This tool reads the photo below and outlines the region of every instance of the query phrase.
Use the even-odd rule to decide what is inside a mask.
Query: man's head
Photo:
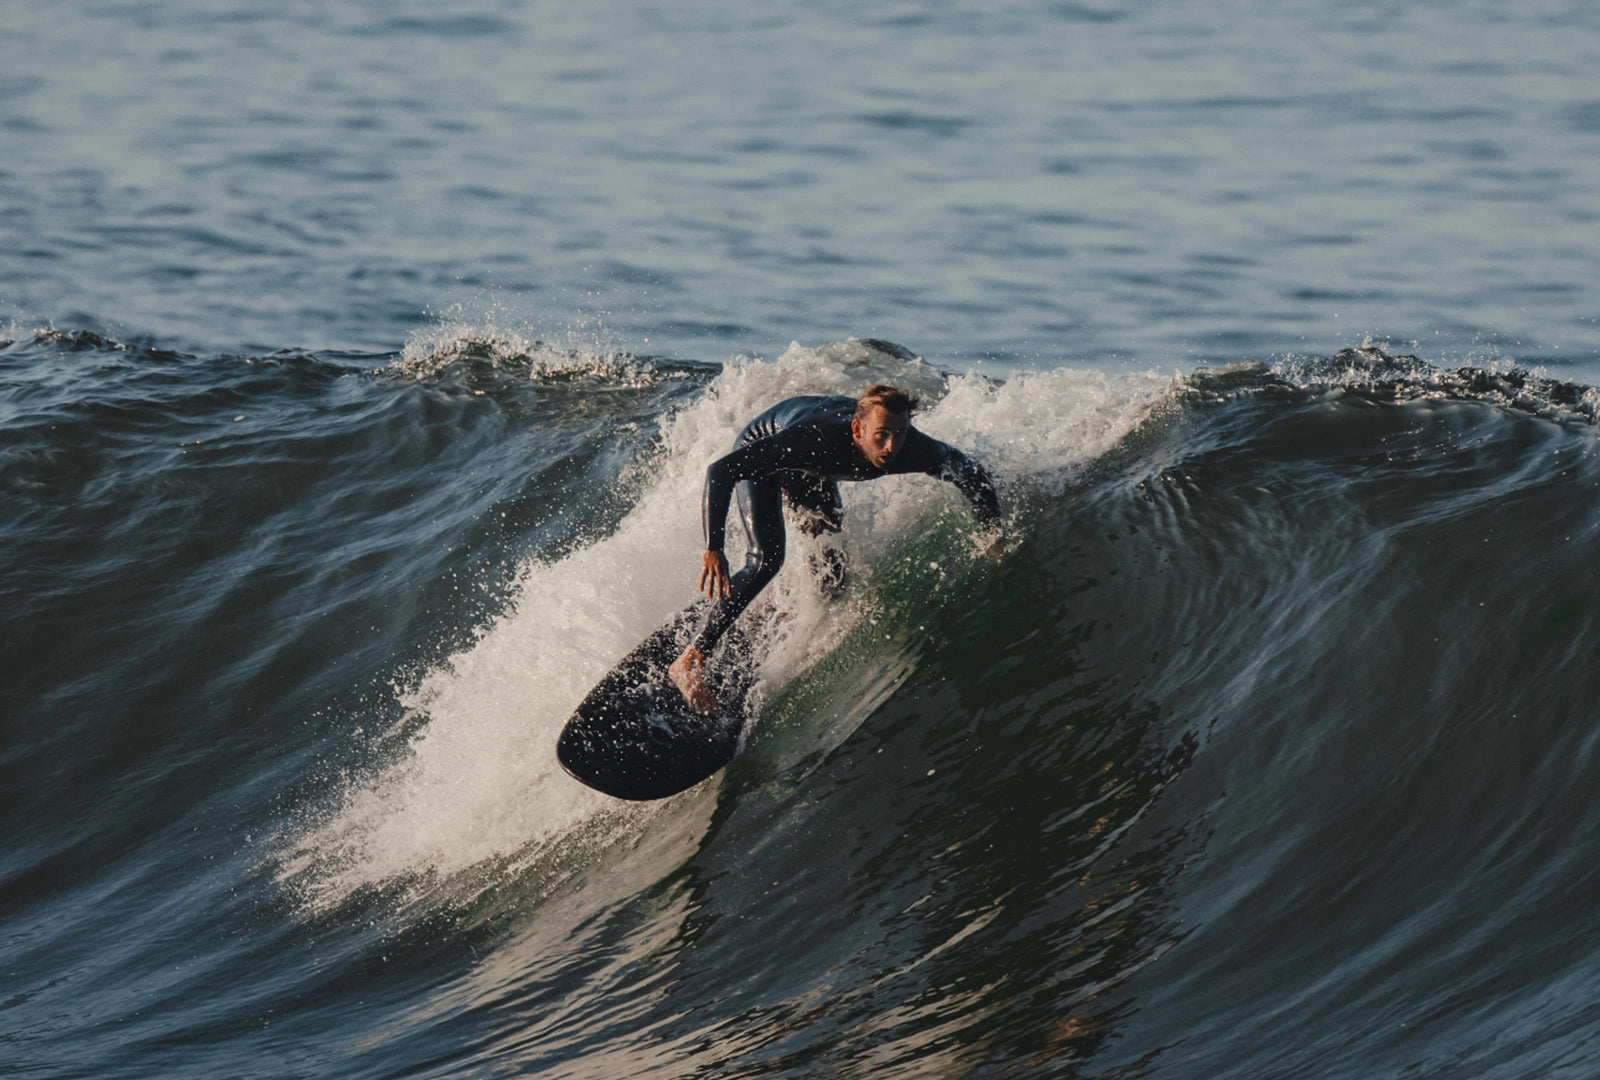
[[[902,449],[910,424],[911,414],[919,402],[902,391],[889,385],[878,384],[868,387],[859,397],[851,428],[854,441],[871,464],[879,468],[885,467]]]

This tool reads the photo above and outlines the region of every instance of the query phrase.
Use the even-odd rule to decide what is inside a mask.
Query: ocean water
[[[615,1077],[1586,1078],[1600,1073],[1599,675],[1600,393],[1600,16],[1591,5],[1212,3],[832,6],[224,3],[79,1],[0,14],[0,749],[0,1075],[26,1077]],[[695,594],[703,472],[754,414],[791,393],[849,393],[882,380],[920,394],[918,426],[984,460],[999,484],[1011,551],[981,559],[960,496],[922,477],[846,486],[847,595],[824,603],[795,556],[778,579],[753,724],[729,769],[673,800],[625,805],[567,779],[552,753],[563,720],[608,667]]]

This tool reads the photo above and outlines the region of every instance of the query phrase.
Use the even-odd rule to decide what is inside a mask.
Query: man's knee
[[[842,507],[835,505],[807,505],[791,504],[795,519],[796,526],[803,535],[814,538],[826,534],[836,534],[842,530]]]
[[[786,546],[781,537],[774,542],[770,542],[751,549],[747,557],[745,572],[747,576],[746,587],[757,591],[774,578],[784,563]]]
[[[819,515],[804,515],[796,524],[801,533],[807,537],[814,538],[827,534],[835,534],[841,531],[840,523]]]
[[[784,488],[787,503],[795,518],[796,526],[805,536],[815,537],[827,533],[836,533],[841,531],[843,508],[837,485],[831,482],[793,482]]]
[[[842,551],[830,544],[818,551],[813,551],[808,558],[808,566],[818,589],[825,598],[832,600],[842,596],[847,582],[847,567]]]

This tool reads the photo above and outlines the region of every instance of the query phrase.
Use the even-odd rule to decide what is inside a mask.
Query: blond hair
[[[855,419],[864,421],[874,408],[882,408],[892,415],[910,415],[920,402],[902,390],[886,384],[874,384],[865,389],[859,397],[854,415]]]

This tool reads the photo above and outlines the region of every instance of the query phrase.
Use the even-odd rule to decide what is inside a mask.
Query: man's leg
[[[797,513],[799,528],[804,535],[815,538],[827,534],[838,534],[842,527],[842,501],[837,484],[834,480],[802,475],[788,477],[784,483],[784,493]],[[846,582],[846,567],[843,555],[837,544],[829,539],[819,552],[813,552],[808,559],[808,567],[820,591],[829,599],[836,599],[843,593]]]
[[[702,712],[714,712],[718,706],[704,676],[705,661],[734,621],[777,573],[784,561],[786,544],[782,510],[782,491],[776,479],[763,479],[741,482],[736,489],[741,520],[746,532],[748,551],[743,568],[732,577],[730,595],[715,604],[704,626],[695,640],[669,669],[669,674],[687,700]]]

